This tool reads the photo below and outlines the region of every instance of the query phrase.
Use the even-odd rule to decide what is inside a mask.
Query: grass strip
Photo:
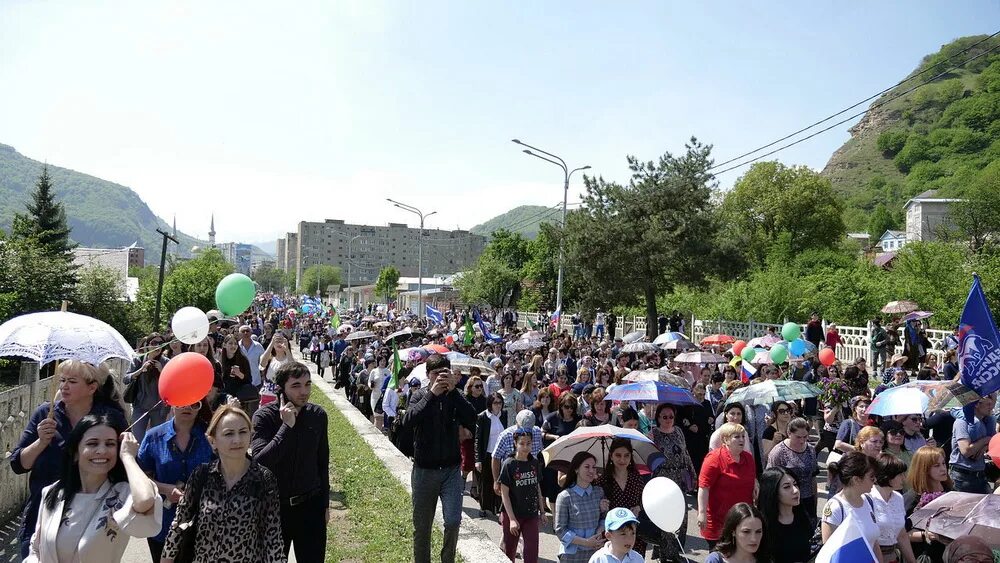
[[[328,529],[326,556],[327,562],[366,561],[403,562],[412,561],[412,507],[410,495],[399,481],[390,473],[347,419],[319,389],[314,389],[311,399],[328,413],[329,427],[332,497],[340,493],[348,510],[349,527],[331,525]],[[436,523],[433,528],[432,557],[439,553],[442,545],[442,531]]]

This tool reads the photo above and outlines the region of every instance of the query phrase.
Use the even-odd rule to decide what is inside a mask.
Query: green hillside
[[[474,226],[471,230],[472,233],[488,236],[498,229],[505,229],[521,234],[526,238],[534,239],[538,232],[540,223],[544,222],[551,223],[558,223],[561,218],[561,207],[556,209],[534,205],[522,205],[493,218],[479,225]]]
[[[64,203],[73,240],[83,246],[104,248],[123,247],[137,242],[146,249],[146,260],[151,263],[158,260],[162,237],[154,231],[158,227],[169,232],[171,228],[165,221],[156,216],[134,191],[125,186],[50,164],[48,168],[58,200]],[[9,230],[15,213],[25,211],[25,204],[43,167],[42,163],[23,156],[11,146],[0,144],[0,229]],[[183,257],[188,254],[192,246],[207,243],[182,233],[178,233],[179,244],[175,250]]]
[[[874,102],[862,120],[850,130],[852,138],[834,154],[822,172],[831,180],[835,190],[846,199],[844,218],[848,230],[866,230],[869,215],[883,204],[898,227],[903,225],[903,206],[908,199],[927,190],[937,189],[940,197],[960,197],[964,189],[991,162],[1000,158],[1000,36],[981,43],[988,36],[975,36],[958,39],[944,46],[937,52],[924,58],[910,76],[923,73],[918,77],[897,87]],[[892,101],[887,100],[944,71],[948,72],[934,81]],[[947,70],[976,55],[981,55],[956,70]]]

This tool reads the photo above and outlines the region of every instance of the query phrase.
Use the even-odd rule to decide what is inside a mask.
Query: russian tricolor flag
[[[871,547],[862,534],[860,526],[849,516],[833,533],[816,556],[815,563],[877,563],[877,559]]]
[[[740,374],[741,380],[744,384],[749,383],[752,378],[756,375],[757,369],[753,367],[751,363],[745,360],[743,360]]]

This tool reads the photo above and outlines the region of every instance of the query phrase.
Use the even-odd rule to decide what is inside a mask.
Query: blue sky
[[[128,185],[168,222],[175,212],[180,230],[203,237],[213,211],[220,240],[263,241],[295,228],[297,221],[339,218],[362,223],[413,222],[413,217],[384,203],[387,196],[437,213],[427,225],[440,228],[468,228],[520,204],[554,205],[561,200],[561,170],[523,154],[509,139],[517,138],[564,157],[573,166],[590,165],[607,179],[627,181],[626,153],[652,160],[666,151],[680,151],[691,134],[714,146],[718,162],[772,140],[857,101],[905,77],[926,54],[957,37],[994,32],[1000,25],[1000,2],[586,2],[96,2],[8,0],[0,3],[0,140],[28,156]],[[779,160],[820,169],[848,136],[846,125],[780,154]],[[569,201],[578,201],[583,184],[575,178]],[[732,185],[740,171],[719,177],[722,187]]]

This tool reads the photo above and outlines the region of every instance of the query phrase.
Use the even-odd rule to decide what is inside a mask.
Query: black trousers
[[[160,561],[165,545],[164,541],[163,543],[151,538],[148,538],[147,541],[153,563],[157,563]]]
[[[286,556],[294,543],[296,561],[303,562],[324,562],[327,531],[325,513],[328,506],[324,495],[316,494],[299,505],[290,506],[285,498],[280,505],[282,532]]]

